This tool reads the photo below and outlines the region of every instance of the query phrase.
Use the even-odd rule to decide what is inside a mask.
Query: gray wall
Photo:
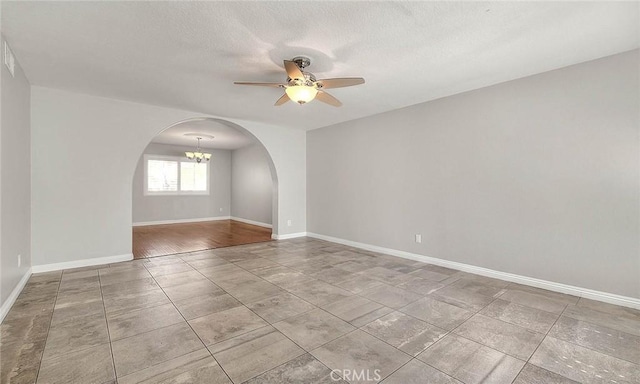
[[[0,289],[0,305],[4,303],[15,287],[31,266],[31,259],[30,236],[31,232],[30,209],[31,186],[30,117],[30,85],[18,63],[15,68],[15,77],[12,77],[2,60],[0,80],[2,113],[1,118],[0,145]],[[21,267],[18,268],[17,257],[20,253],[22,260]],[[4,36],[2,36],[2,47],[4,44]]]
[[[273,184],[271,172],[268,161],[267,155],[264,149],[255,143],[254,145],[242,148],[232,151],[231,192],[231,216],[267,224],[272,224],[272,206]]]
[[[151,140],[167,127],[191,118],[204,118],[202,114],[181,110],[86,95],[47,88],[32,86],[31,91],[32,166],[32,253],[34,266],[65,262],[73,262],[111,256],[126,257],[131,256],[132,233],[132,203],[133,175],[141,154]],[[282,235],[306,232],[306,132],[299,130],[248,121],[226,118],[225,122],[243,127],[267,148],[276,171],[278,180],[276,233]],[[286,226],[287,220],[293,221],[291,226]]]
[[[639,135],[640,117],[639,50],[621,54],[378,115],[307,132],[307,228],[311,232],[557,282],[633,297],[640,298],[640,198]],[[423,244],[414,243],[414,234],[422,234]]]
[[[210,174],[210,195],[144,196],[144,156],[141,156],[136,169],[133,182],[133,223],[156,221],[206,218],[230,215],[231,167],[231,153],[227,150],[206,150],[212,154],[209,168]],[[149,154],[171,156],[184,156],[184,151],[192,151],[194,147],[186,147],[151,143],[145,150],[143,154]]]

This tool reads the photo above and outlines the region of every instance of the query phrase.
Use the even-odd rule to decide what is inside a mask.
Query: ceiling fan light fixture
[[[300,104],[304,104],[313,100],[317,96],[318,91],[315,87],[311,86],[303,85],[294,85],[292,86],[288,86],[285,91],[289,98],[293,101]]]
[[[335,107],[339,107],[343,105],[339,100],[325,91],[326,89],[348,87],[362,84],[365,82],[363,78],[340,78],[318,79],[311,73],[302,70],[310,65],[310,58],[302,56],[298,56],[290,60],[284,60],[284,66],[287,76],[286,83],[260,82],[234,82],[234,84],[243,85],[260,86],[284,88],[285,92],[275,103],[274,106],[282,106],[290,100],[299,104],[304,104],[316,99],[321,102]]]

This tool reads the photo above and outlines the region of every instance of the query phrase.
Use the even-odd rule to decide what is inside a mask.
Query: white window
[[[147,159],[147,192],[178,192],[178,162],[169,160],[151,159]]]
[[[208,162],[198,163],[197,162],[179,157],[144,155],[145,167],[145,184],[144,195],[187,195],[191,194],[202,195],[209,195],[209,166]]]
[[[180,191],[201,192],[205,192],[209,189],[207,188],[208,180],[208,162],[203,163],[180,161]]]

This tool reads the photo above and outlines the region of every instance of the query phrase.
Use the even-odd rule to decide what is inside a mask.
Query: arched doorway
[[[151,257],[267,241],[272,239],[272,231],[277,234],[278,212],[278,180],[273,160],[265,147],[250,131],[239,125],[224,119],[202,117],[182,120],[163,129],[151,140],[141,155],[132,181],[132,219],[133,225],[132,252],[135,258]],[[195,152],[197,148],[211,156],[209,160],[188,159],[184,152]]]

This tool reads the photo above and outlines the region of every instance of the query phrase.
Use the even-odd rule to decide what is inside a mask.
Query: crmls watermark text
[[[332,370],[330,374],[332,381],[339,381],[343,379],[349,381],[368,381],[377,382],[381,380],[380,369],[371,370],[367,369],[356,370],[346,369],[340,370]]]

